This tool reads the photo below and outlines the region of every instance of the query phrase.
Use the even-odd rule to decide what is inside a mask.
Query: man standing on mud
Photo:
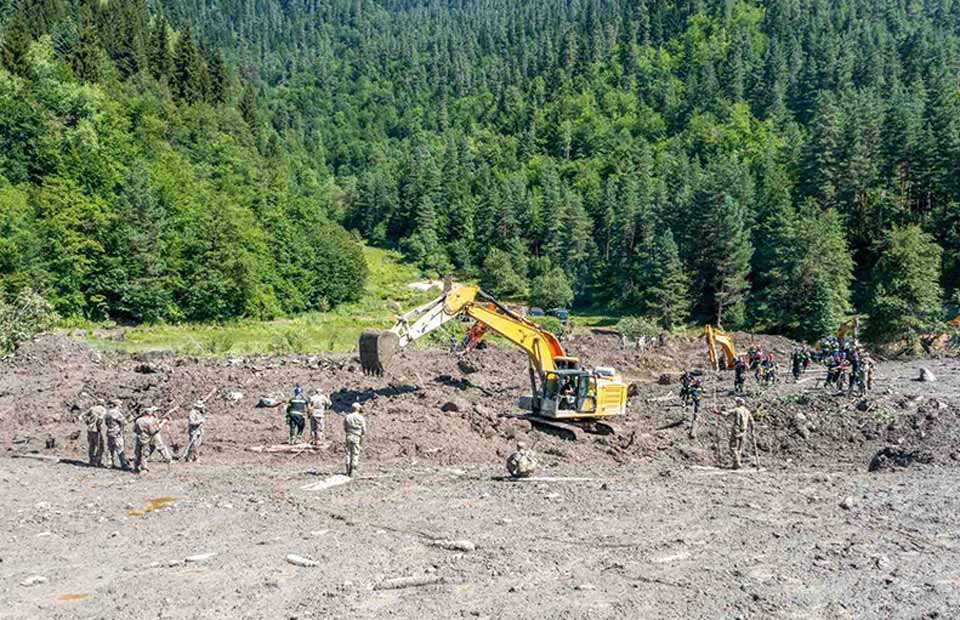
[[[164,422],[154,415],[158,408],[150,406],[146,408],[143,415],[136,419],[134,423],[135,455],[134,472],[148,471],[147,462],[153,451],[158,449],[169,465],[173,459],[162,439],[160,432]]]
[[[344,419],[343,425],[345,436],[345,442],[346,472],[348,476],[352,477],[359,466],[362,443],[366,430],[366,425],[365,420],[361,412],[362,407],[358,401],[352,404],[352,411]]]
[[[286,409],[286,420],[289,427],[289,443],[294,444],[296,439],[301,439],[303,435],[305,426],[305,416],[308,403],[303,396],[303,390],[298,384],[294,389],[294,396],[288,401]]]
[[[704,389],[700,378],[694,378],[688,389],[688,395],[692,405],[691,409],[690,427],[688,435],[692,440],[696,435],[696,430],[699,412]]]
[[[734,392],[737,394],[743,394],[748,367],[742,356],[737,358],[734,369],[735,373]]]
[[[188,441],[184,456],[184,461],[196,461],[199,455],[199,451],[202,443],[203,433],[203,425],[207,419],[204,415],[205,405],[204,401],[196,401],[188,416]]]
[[[733,469],[740,469],[742,465],[742,449],[745,440],[749,432],[754,432],[754,424],[751,411],[745,407],[745,402],[743,398],[739,397],[735,401],[736,407],[731,411],[724,411],[721,415],[728,416],[732,416],[733,420],[729,444],[731,455],[733,459]],[[715,409],[714,413],[721,413]]]
[[[332,400],[317,387],[310,399],[308,409],[310,423],[311,441],[314,446],[318,445],[323,437],[325,430],[325,421],[324,417],[326,408],[332,406]]]
[[[116,467],[118,463],[121,469],[126,470],[129,468],[128,462],[125,453],[124,438],[124,434],[126,419],[120,408],[120,402],[114,400],[109,403],[110,407],[106,412],[104,421],[106,436],[106,443],[111,463],[111,467]]]
[[[104,421],[107,411],[105,407],[99,402],[89,409],[81,416],[80,421],[86,425],[88,448],[88,462],[91,467],[100,467],[102,462],[102,457],[104,449]]]

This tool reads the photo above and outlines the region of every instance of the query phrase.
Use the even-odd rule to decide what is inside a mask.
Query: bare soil
[[[0,361],[0,454],[63,457],[58,461],[0,457],[0,618],[624,618],[960,618],[960,515],[957,486],[960,362],[954,359],[882,363],[874,391],[860,400],[819,387],[817,371],[766,389],[752,385],[748,405],[758,412],[758,467],[729,471],[726,422],[708,410],[731,405],[732,374],[708,369],[701,340],[675,338],[659,351],[622,348],[617,336],[600,332],[578,335],[568,346],[589,364],[615,365],[639,390],[615,436],[566,442],[507,417],[528,388],[523,354],[494,346],[470,354],[477,371],[464,375],[454,355],[440,350],[409,350],[397,356],[386,378],[365,377],[351,354],[208,359],[99,353],[59,335],[41,336]],[[178,452],[186,442],[185,418],[191,402],[211,392],[205,449],[198,464],[156,462],[144,476],[83,466],[86,446],[70,406],[88,407],[99,397],[122,397],[128,411],[150,404],[173,410],[163,434]],[[260,395],[285,396],[295,384],[321,387],[333,395],[335,413],[328,416],[328,444],[316,454],[254,454],[247,447],[283,443],[287,433],[280,410],[254,407]],[[361,477],[320,491],[315,484],[343,471],[340,414],[356,400],[364,402],[369,428]],[[676,384],[659,385],[660,374],[675,376],[685,367],[704,371],[707,395],[699,437],[689,440]],[[538,451],[543,481],[502,481],[503,462],[518,438]],[[908,466],[867,473],[867,465],[879,448],[924,456]],[[781,338],[737,334],[742,347],[752,340],[784,361],[793,343]],[[402,589],[374,589],[393,577],[430,577],[441,582]],[[477,546],[471,551],[442,549],[435,540],[468,540]],[[289,564],[288,553],[317,561],[315,568]],[[934,371],[936,383],[916,382],[921,365]]]

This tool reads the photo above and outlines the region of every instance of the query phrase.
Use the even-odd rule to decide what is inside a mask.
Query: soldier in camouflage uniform
[[[538,465],[533,452],[529,450],[524,442],[517,442],[517,450],[508,457],[506,465],[509,475],[515,478],[531,477],[535,472]]]
[[[126,419],[122,412],[118,401],[111,401],[104,420],[107,450],[110,457],[111,467],[115,467],[119,464],[120,468],[124,470],[130,469],[125,452],[124,435]]]
[[[751,411],[745,407],[745,402],[743,398],[737,398],[735,401],[736,405],[733,410],[722,412],[722,415],[732,417],[733,421],[729,443],[730,450],[733,461],[733,469],[740,469],[742,465],[742,449],[746,438],[749,433],[754,431],[754,424]]]
[[[188,441],[186,450],[184,456],[184,461],[196,461],[199,455],[199,451],[202,444],[203,432],[203,425],[206,420],[204,415],[205,409],[205,403],[202,401],[196,401],[188,416]]]
[[[343,425],[345,436],[345,443],[346,471],[347,475],[352,477],[354,473],[359,467],[362,443],[366,430],[366,425],[365,420],[361,413],[362,406],[356,401],[352,406],[352,411],[344,419]]]
[[[101,466],[104,449],[104,421],[107,411],[103,405],[98,403],[89,409],[82,415],[80,419],[86,426],[88,449],[88,462],[90,466],[97,467]]]
[[[325,430],[325,422],[324,417],[326,408],[332,406],[332,402],[330,398],[319,389],[316,389],[310,399],[308,407],[308,411],[310,423],[311,441],[314,446],[318,445],[323,437]]]
[[[163,441],[160,432],[165,421],[161,421],[155,414],[157,407],[149,407],[144,410],[145,414],[136,419],[134,423],[135,453],[134,471],[138,473],[142,471],[148,471],[147,463],[154,450],[158,450],[168,463],[172,462],[172,456]]]

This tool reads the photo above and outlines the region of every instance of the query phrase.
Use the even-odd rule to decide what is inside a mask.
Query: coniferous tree
[[[683,268],[678,249],[671,231],[666,230],[657,238],[656,257],[652,270],[651,285],[646,294],[648,311],[652,316],[657,317],[663,326],[670,329],[686,321],[689,313],[689,280]]]
[[[0,59],[3,67],[15,74],[21,74],[24,70],[24,58],[33,39],[25,20],[19,13],[5,27],[0,38]]]
[[[212,54],[208,63],[210,84],[209,97],[211,103],[217,104],[221,104],[226,101],[229,77],[226,62],[222,50],[218,49]]]
[[[208,78],[205,65],[193,35],[191,26],[188,21],[182,29],[177,45],[174,63],[174,88],[178,97],[188,103],[195,103],[203,100],[208,89]]]
[[[238,107],[242,117],[252,131],[256,132],[259,125],[257,114],[258,107],[256,90],[249,84],[244,89]],[[387,217],[390,213],[382,214]]]
[[[164,17],[159,16],[154,19],[153,26],[151,30],[147,56],[150,72],[157,80],[174,77],[174,67],[169,36],[169,25]]]
[[[746,301],[750,286],[747,276],[753,249],[746,226],[743,207],[730,196],[725,196],[721,202],[711,210],[707,221],[714,238],[710,240],[710,246],[703,250],[711,265],[707,280],[711,299],[711,316],[718,326],[739,327],[745,318]]]
[[[851,312],[850,297],[850,285],[853,275],[853,259],[844,237],[844,228],[838,212],[831,210],[823,211],[815,202],[810,201],[796,214],[783,214],[776,236],[771,239],[775,249],[769,273],[770,286],[763,292],[769,314],[769,327],[807,341],[811,341],[835,331]]]
[[[936,328],[942,313],[942,293],[939,282],[942,251],[931,236],[925,233],[917,225],[893,227],[885,236],[878,246],[878,258],[871,271],[871,295],[868,308],[869,316],[866,333],[867,337],[878,343],[888,342],[902,336],[917,337]]]

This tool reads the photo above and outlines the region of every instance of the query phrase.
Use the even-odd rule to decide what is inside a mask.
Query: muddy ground
[[[697,367],[706,372],[706,409],[730,405],[731,373],[712,374],[705,366],[702,341],[676,339],[657,352],[623,348],[612,334],[581,334],[568,346],[590,363],[615,365],[640,389],[615,437],[586,436],[574,443],[530,430],[527,423],[503,417],[526,388],[525,359],[516,351],[491,347],[470,356],[476,372],[465,374],[453,355],[439,350],[404,351],[384,379],[363,377],[352,355],[196,359],[99,353],[61,336],[43,336],[0,363],[0,618],[861,618],[960,618],[960,502],[957,498],[959,361],[884,362],[874,391],[862,400],[818,388],[817,372],[763,391],[752,386],[749,405],[759,412],[759,468],[728,471],[725,423],[707,413],[698,438],[689,440],[675,385],[659,385],[659,375]],[[180,450],[189,402],[212,391],[205,451],[198,464],[154,464],[144,476],[82,466],[84,449],[70,405],[88,406],[98,397],[121,396],[129,410],[149,404],[175,409],[163,434]],[[370,427],[361,477],[338,487],[305,489],[341,472],[342,433],[337,415],[328,417],[328,444],[316,454],[259,454],[247,447],[280,443],[286,436],[280,412],[253,407],[261,393],[283,395],[295,382],[332,391],[337,412],[364,401]],[[500,481],[504,459],[517,439],[525,439],[539,453],[543,482]],[[872,454],[893,445],[924,462],[868,474]],[[394,577],[428,577],[440,583],[394,590],[374,589]],[[784,357],[793,344],[781,338],[756,337],[754,342]],[[436,548],[437,539],[467,540],[477,547],[469,551]],[[939,378],[934,384],[913,381],[923,365]],[[289,564],[288,553],[319,562],[314,568]],[[61,462],[12,457],[27,454],[65,457]],[[215,554],[190,563],[186,557]]]

